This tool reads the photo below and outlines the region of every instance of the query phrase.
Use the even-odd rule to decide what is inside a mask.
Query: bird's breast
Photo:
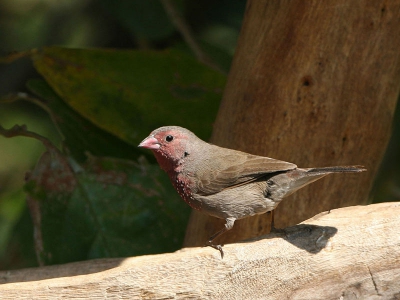
[[[191,187],[192,182],[191,181],[188,177],[183,175],[179,173],[175,176],[175,180],[172,182],[174,186],[178,193],[185,202],[194,209],[199,210],[201,210],[201,203],[197,201],[194,199]]]

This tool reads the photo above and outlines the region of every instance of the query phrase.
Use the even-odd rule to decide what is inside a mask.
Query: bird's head
[[[193,148],[194,150],[193,144],[201,140],[196,137],[192,132],[184,128],[176,126],[164,126],[166,127],[161,127],[151,132],[150,135],[141,142],[138,147],[140,147],[152,150],[161,168],[168,172],[173,170],[181,163],[183,159],[190,155]]]

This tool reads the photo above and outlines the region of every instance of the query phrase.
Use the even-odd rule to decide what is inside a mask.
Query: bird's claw
[[[212,244],[212,241],[208,241],[205,246],[208,246],[213,248],[219,251],[221,255],[221,259],[223,259],[224,255],[223,248],[222,250],[222,245],[216,245]]]

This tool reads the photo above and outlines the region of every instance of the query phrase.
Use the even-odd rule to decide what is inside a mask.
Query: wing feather
[[[294,164],[266,157],[258,156],[230,149],[223,149],[223,153],[221,153],[221,148],[216,146],[209,145],[216,148],[211,148],[201,161],[197,160],[197,164],[192,179],[194,181],[195,193],[204,196],[217,193],[225,189],[240,185],[256,180],[266,174],[271,173],[294,169],[298,166]]]

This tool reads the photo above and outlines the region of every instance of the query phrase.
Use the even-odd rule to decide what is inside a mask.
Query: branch
[[[48,149],[55,149],[56,151],[56,147],[46,138],[34,132],[28,130],[26,125],[14,125],[11,129],[7,129],[3,128],[0,124],[0,135],[1,135],[7,138],[19,136],[23,136],[36,139],[37,140],[41,142]]]
[[[189,47],[193,52],[198,60],[201,62],[218,71],[225,74],[226,72],[219,66],[211,60],[201,48],[197,42],[190,28],[182,17],[179,13],[174,5],[171,0],[160,0],[167,14],[177,30],[178,30]]]
[[[383,299],[393,298],[399,290],[400,274],[400,202],[342,208],[320,214],[300,224],[286,229],[280,233],[270,234],[250,241],[224,246],[225,258],[222,260],[218,251],[210,248],[196,248],[184,249],[175,253],[116,259],[103,259],[38,268],[0,272],[0,299],[32,298],[37,299],[62,298],[83,298],[166,299],[206,298],[225,299],[265,299],[267,294],[269,299],[345,299],[351,296],[364,299],[378,295]]]

